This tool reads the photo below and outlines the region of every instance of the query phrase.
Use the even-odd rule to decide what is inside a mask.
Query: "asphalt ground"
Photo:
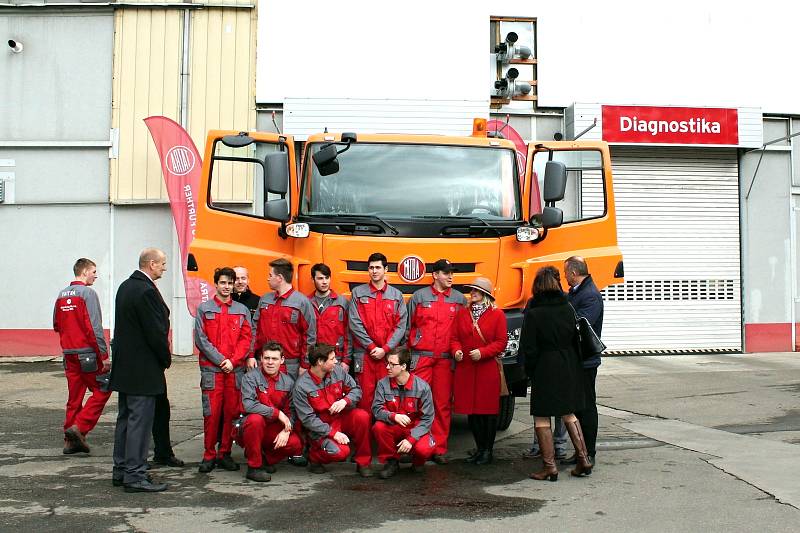
[[[188,463],[186,468],[156,468],[151,473],[171,487],[161,494],[129,494],[111,486],[111,462],[116,396],[112,397],[96,429],[89,436],[91,455],[61,455],[63,408],[67,389],[59,361],[0,361],[0,531],[310,531],[408,531],[410,527],[430,531],[528,531],[542,527],[556,531],[797,531],[800,527],[800,483],[795,482],[800,463],[800,356],[793,354],[605,358],[598,376],[598,401],[601,410],[597,465],[589,478],[572,478],[562,465],[557,483],[529,481],[527,474],[540,468],[540,461],[521,458],[531,443],[533,429],[527,400],[518,400],[515,418],[509,430],[498,435],[493,465],[478,468],[463,461],[472,445],[464,417],[453,420],[449,466],[430,465],[423,475],[412,474],[406,467],[392,480],[358,478],[353,463],[334,464],[324,476],[282,463],[270,483],[260,484],[245,480],[243,451],[236,447],[234,456],[244,467],[238,472],[197,473],[202,450],[202,423],[196,361],[179,357],[167,373],[172,406],[172,435],[177,455]]]

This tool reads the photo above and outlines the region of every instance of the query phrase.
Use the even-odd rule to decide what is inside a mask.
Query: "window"
[[[244,147],[232,148],[217,140],[214,149],[214,161],[212,162],[208,203],[210,207],[221,210],[259,217],[264,215],[264,201],[279,199],[280,195],[269,193],[265,199],[264,172],[262,164],[266,155],[281,150],[278,144],[256,142]]]
[[[566,223],[602,217],[606,212],[606,198],[603,174],[602,152],[595,150],[571,150],[569,151],[552,151],[552,160],[565,163],[567,170],[567,180],[566,191],[564,199],[555,205],[563,210],[564,216],[563,222]],[[534,171],[539,180],[541,190],[543,189],[544,167],[550,156],[550,152],[537,152],[534,161]]]

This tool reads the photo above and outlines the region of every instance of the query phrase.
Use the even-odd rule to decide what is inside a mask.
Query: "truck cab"
[[[430,265],[441,257],[455,264],[454,288],[466,292],[463,285],[482,275],[494,282],[496,303],[507,314],[509,340],[503,363],[512,396],[503,400],[500,428],[509,426],[516,396],[525,396],[528,382],[517,353],[524,306],[529,298],[536,269],[549,264],[561,268],[565,259],[576,254],[586,259],[598,288],[623,281],[621,255],[617,246],[612,177],[608,146],[601,142],[558,142],[530,143],[526,154],[520,154],[509,140],[488,136],[478,121],[471,137],[343,133],[323,133],[309,136],[300,155],[291,136],[253,132],[212,131],[208,133],[197,216],[197,228],[190,252],[191,274],[209,281],[216,267],[241,265],[249,269],[252,290],[260,295],[269,290],[266,282],[269,262],[278,257],[288,258],[295,266],[294,286],[307,295],[314,291],[310,270],[315,263],[324,262],[332,269],[332,289],[348,296],[352,288],[367,281],[367,256],[380,251],[389,259],[387,281],[409,298],[414,291],[431,283]]]

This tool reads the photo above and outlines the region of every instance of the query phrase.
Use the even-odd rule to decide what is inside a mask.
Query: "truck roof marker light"
[[[487,119],[483,118],[475,118],[473,121],[473,125],[472,136],[477,137],[487,137]]]
[[[285,229],[286,235],[290,237],[297,238],[305,238],[309,236],[310,230],[308,223],[293,223],[287,225]]]

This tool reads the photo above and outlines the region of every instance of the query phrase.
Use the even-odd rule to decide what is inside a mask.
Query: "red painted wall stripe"
[[[755,353],[762,352],[789,352],[793,351],[791,335],[791,323],[751,323],[745,325],[745,352]]]
[[[61,355],[62,353],[58,335],[55,331],[46,329],[0,329],[0,357],[7,356],[44,356]],[[109,338],[109,330],[104,330],[107,343]]]

